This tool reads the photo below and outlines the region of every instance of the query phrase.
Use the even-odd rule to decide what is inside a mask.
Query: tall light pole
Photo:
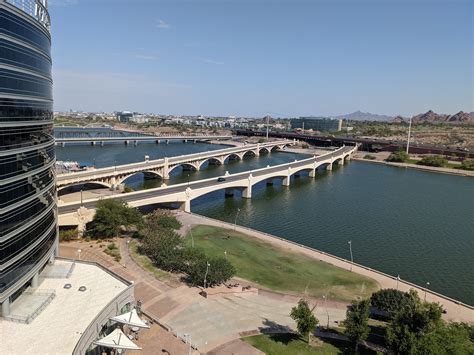
[[[240,208],[238,208],[237,211],[234,222],[234,231],[236,231],[236,223],[240,210]]]
[[[82,208],[83,204],[83,185],[81,186],[80,195],[80,205]]]
[[[351,262],[350,271],[352,272],[353,257],[352,250],[352,241],[348,241],[348,242],[350,249]]]
[[[397,276],[397,287],[396,288],[398,292],[399,286],[400,277],[398,274]]]
[[[227,251],[225,250],[224,252],[226,260],[227,260]]]
[[[207,277],[209,270],[210,265],[209,262],[207,262],[206,271],[204,278],[204,289],[208,288],[207,287]]]
[[[192,243],[192,248],[194,248],[194,240],[192,230],[190,225],[188,225],[189,230],[191,235]]]
[[[329,329],[329,314],[327,306],[327,296],[325,295],[323,295],[323,298],[325,303],[325,307],[327,315],[327,329]]]
[[[409,148],[411,133],[412,117],[410,117],[408,133],[407,144],[406,149],[406,153],[409,154]]]
[[[427,291],[427,289],[430,284],[430,282],[426,282],[426,285],[424,297],[424,301],[426,301]]]

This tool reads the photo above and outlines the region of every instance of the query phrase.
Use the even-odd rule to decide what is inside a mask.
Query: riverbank
[[[388,162],[383,159],[364,159],[363,156],[368,154],[365,152],[359,152],[354,155],[352,159],[354,160],[385,165],[390,166],[401,168],[408,168],[415,169],[423,171],[461,176],[474,177],[474,171],[464,170],[451,168],[439,167],[433,167],[408,163],[402,163]],[[377,153],[369,153],[377,158],[378,158]]]
[[[315,249],[310,248],[275,236],[237,225],[235,230],[250,236],[255,237],[285,249],[295,252],[302,253],[318,260],[323,261],[346,270],[350,270],[361,275],[369,277],[378,282],[382,288],[397,288],[403,291],[416,290],[422,299],[431,302],[439,302],[447,312],[443,317],[445,320],[450,321],[474,323],[474,307],[471,306],[411,283],[378,271],[346,260]],[[232,224],[195,214],[178,211],[177,216],[184,226],[184,232],[190,227],[203,224],[229,229],[233,229],[234,225]]]

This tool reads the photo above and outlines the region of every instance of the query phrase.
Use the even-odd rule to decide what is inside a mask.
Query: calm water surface
[[[349,259],[348,241],[352,240],[354,261],[424,286],[429,281],[431,289],[474,305],[474,180],[470,178],[423,172],[411,169],[403,169],[362,162],[352,162],[331,172],[320,172],[315,180],[304,175],[293,179],[290,188],[283,187],[277,180],[273,186],[267,186],[263,182],[255,186],[251,200],[242,199],[237,192],[233,198],[224,198],[224,192],[220,191],[203,196],[192,203],[193,212],[233,223],[239,207],[238,223]],[[160,145],[144,144],[137,147],[112,146],[98,147],[82,146],[78,149],[72,146],[57,149],[58,159],[67,159],[90,162],[90,157],[95,157],[97,166],[111,165],[115,159],[122,163],[140,161],[146,153],[154,158],[223,148],[218,146],[203,144],[180,144]],[[210,166],[199,172],[190,173],[189,180],[221,175],[227,170],[234,172],[291,161],[302,157],[287,153],[274,153],[218,167]],[[128,179],[127,184],[136,188],[159,187],[159,180],[144,180],[140,175]],[[178,170],[173,172],[171,183],[187,181],[189,173]]]

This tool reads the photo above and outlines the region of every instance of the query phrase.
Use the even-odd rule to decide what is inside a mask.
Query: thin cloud
[[[171,27],[170,24],[169,24],[163,20],[160,19],[157,24],[156,27],[160,28],[161,29],[169,29]]]
[[[218,65],[222,65],[225,63],[221,61],[212,60],[214,59],[204,58],[198,58],[198,61],[200,61],[207,64]]]
[[[151,55],[135,54],[134,57],[138,59],[147,60],[157,60],[160,58],[157,56]]]

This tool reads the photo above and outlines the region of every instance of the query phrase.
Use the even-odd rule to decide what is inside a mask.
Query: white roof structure
[[[146,328],[150,328],[150,326],[146,324],[143,320],[140,319],[135,308],[131,311],[123,314],[109,319],[111,320],[120,323],[125,324],[132,327]]]
[[[0,354],[72,354],[82,334],[99,313],[116,297],[129,286],[101,268],[87,263],[76,262],[74,269],[69,279],[55,278],[48,278],[42,279],[40,273],[40,282],[39,289],[54,289],[57,295],[46,308],[29,324],[11,322],[0,318]],[[60,267],[66,267],[71,265],[70,261],[56,259],[54,264]],[[15,313],[16,303],[21,303],[20,298],[12,304],[12,313]],[[79,286],[86,286],[86,291],[82,292],[78,291]],[[69,289],[64,288],[65,283],[69,283],[73,286]]]
[[[99,340],[94,342],[94,344],[100,346],[109,348],[129,350],[141,350],[142,348],[138,346],[129,339],[121,330],[117,328],[107,336]]]

